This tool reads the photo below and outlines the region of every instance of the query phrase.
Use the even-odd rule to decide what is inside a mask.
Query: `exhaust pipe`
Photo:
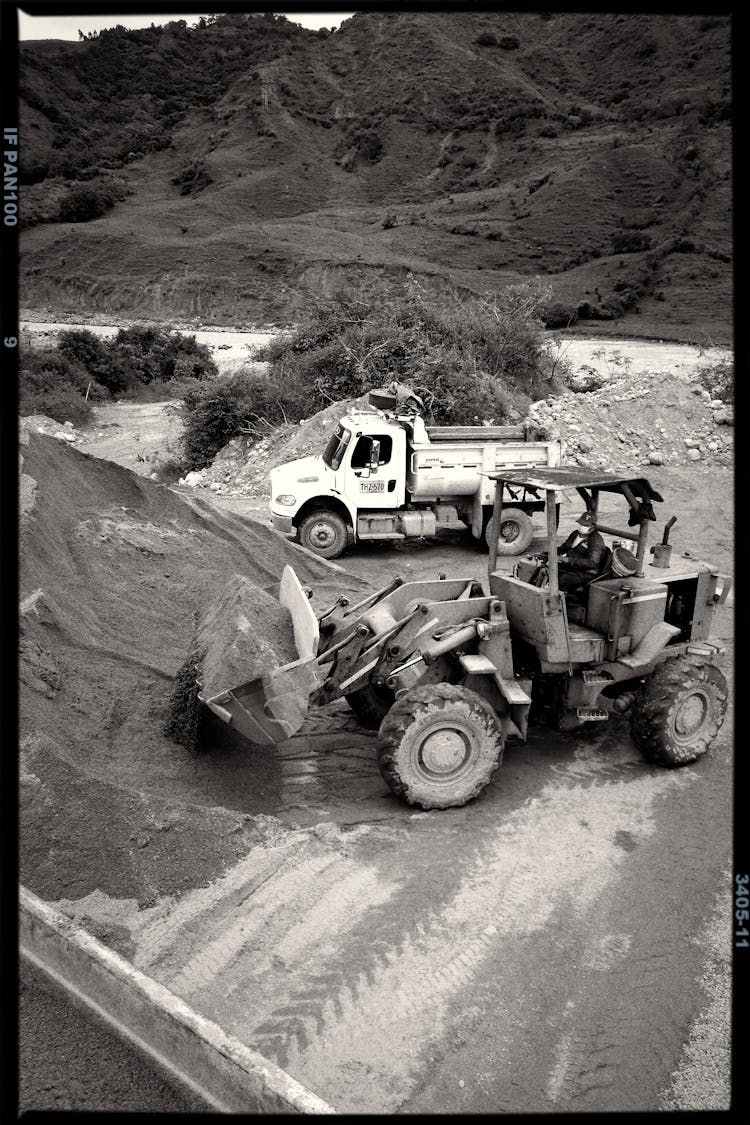
[[[672,549],[668,542],[670,529],[676,521],[676,516],[673,515],[665,526],[661,543],[653,545],[649,551],[654,555],[652,565],[659,568],[669,568]]]

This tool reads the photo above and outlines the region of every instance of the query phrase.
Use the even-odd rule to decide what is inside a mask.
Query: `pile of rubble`
[[[533,403],[526,417],[543,438],[561,438],[565,446],[565,461],[583,467],[625,472],[651,465],[681,465],[693,462],[713,466],[733,464],[733,408],[703,388],[696,375],[691,379],[671,373],[617,373],[591,391],[574,382],[579,389]],[[304,455],[321,453],[339,418],[349,407],[367,402],[363,399],[338,401],[305,421],[273,431],[261,441],[244,437],[235,438],[219,453],[211,466],[182,478],[180,483],[224,494],[264,499],[269,496],[268,474],[272,468]]]
[[[203,487],[220,494],[269,498],[270,489],[268,476],[272,468],[303,456],[320,454],[343,414],[349,409],[367,404],[367,395],[357,399],[334,402],[308,419],[271,431],[267,437],[260,440],[241,436],[233,439],[220,451],[212,464],[202,470],[189,473],[178,482],[191,487]]]
[[[532,404],[527,417],[545,436],[564,440],[566,462],[584,467],[624,472],[650,465],[682,465],[693,462],[714,466],[731,465],[733,454],[733,408],[715,397],[697,381],[666,373],[617,374],[598,389],[585,393],[573,391]]]
[[[72,444],[83,442],[84,437],[74,426],[72,422],[68,421],[62,423],[44,415],[29,415],[21,419],[22,434],[31,431],[54,437]]]

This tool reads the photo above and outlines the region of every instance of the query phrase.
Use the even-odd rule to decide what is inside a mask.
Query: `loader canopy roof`
[[[508,484],[547,490],[563,490],[568,488],[585,489],[591,488],[603,491],[623,494],[623,486],[627,487],[634,496],[645,501],[662,501],[663,497],[653,489],[648,480],[644,478],[633,478],[581,468],[547,468],[541,467],[537,469],[518,469],[487,474],[491,479],[504,481]]]

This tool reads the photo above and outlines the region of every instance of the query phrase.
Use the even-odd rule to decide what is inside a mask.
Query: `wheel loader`
[[[648,549],[648,527],[656,518],[653,505],[664,501],[647,480],[569,468],[540,468],[494,473],[493,525],[501,527],[504,498],[523,486],[544,493],[548,549],[546,556],[519,558],[510,574],[497,568],[497,544],[490,543],[488,577],[403,582],[398,578],[354,606],[344,596],[318,616],[290,566],[283,573],[279,597],[291,614],[299,660],[208,697],[198,696],[211,711],[255,744],[273,745],[299,732],[310,709],[344,697],[363,723],[377,729],[378,766],[389,787],[407,803],[431,810],[463,805],[483,791],[501,762],[507,737],[526,738],[530,712],[562,730],[628,713],[634,739],[647,760],[669,767],[693,762],[707,752],[727,712],[728,686],[718,664],[723,650],[709,640],[713,612],[728,596],[731,578],[686,554],[673,560],[669,536],[674,517],[666,524],[661,542]],[[560,589],[556,534],[559,493],[576,489],[596,530],[612,539],[599,571],[573,593]],[[600,497],[621,506],[620,527],[600,518]]]

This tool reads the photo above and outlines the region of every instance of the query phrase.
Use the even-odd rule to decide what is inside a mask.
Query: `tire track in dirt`
[[[563,788],[557,779],[472,846],[456,833],[453,883],[442,900],[421,892],[412,857],[418,851],[424,870],[434,858],[434,817],[417,817],[404,829],[380,831],[375,854],[369,829],[342,837],[331,827],[329,841],[306,832],[271,849],[255,849],[213,886],[189,893],[181,902],[141,912],[135,929],[136,963],[327,1096],[340,1108],[394,1109],[408,1097],[429,1048],[439,1049],[465,996],[481,997],[486,964],[508,940],[542,932],[556,909],[565,907],[584,917],[613,878],[624,851],[615,838],[618,831],[646,837],[654,830],[650,810],[659,792],[687,786],[686,774],[657,774],[613,780],[590,763],[585,787],[574,775]],[[500,1012],[501,1035],[513,1036],[512,1023]]]
[[[543,1098],[533,1090],[532,1081],[545,1067],[538,1056],[532,1072],[516,1067],[515,1076],[528,1087],[526,1110],[572,1112],[652,1111],[661,1108],[721,1108],[728,1095],[728,1049],[720,1047],[721,1035],[728,1036],[728,1010],[713,1012],[714,1051],[726,1069],[713,1083],[708,1099],[696,1102],[695,1074],[706,1076],[706,1050],[698,1036],[686,1085],[693,1102],[659,1099],[667,1076],[675,1070],[687,1020],[700,990],[696,972],[698,940],[687,938],[681,903],[700,910],[701,890],[718,854],[725,857],[729,844],[728,828],[718,832],[724,789],[718,782],[728,768],[728,729],[716,747],[716,761],[701,763],[692,776],[689,796],[676,790],[664,790],[657,804],[659,831],[647,839],[631,829],[618,829],[614,837],[627,855],[620,893],[603,899],[591,916],[584,947],[558,975],[555,993],[547,999],[550,1026],[554,1028],[554,1043]],[[721,974],[716,972],[711,979],[721,996]],[[630,919],[630,931],[615,929]],[[560,914],[559,929],[570,923]]]
[[[287,1049],[285,1065],[319,1084],[318,1088],[338,1091],[333,1103],[342,1110],[363,1108],[394,1111],[408,1095],[427,1049],[437,1050],[450,1036],[450,1027],[467,994],[481,1002],[486,962],[508,938],[518,939],[544,930],[555,908],[561,903],[584,916],[616,872],[619,849],[612,839],[599,840],[596,850],[589,843],[567,859],[564,869],[546,870],[555,842],[570,836],[574,814],[584,811],[593,818],[595,802],[603,796],[591,789],[567,791],[556,809],[548,794],[528,802],[520,814],[495,832],[454,896],[431,916],[411,907],[410,929],[381,946],[381,956],[371,967],[370,979],[360,974],[354,981],[343,969],[335,987],[330,970],[319,982],[318,1016],[324,1027],[308,1048],[299,1039],[297,1051]],[[631,831],[647,833],[654,829],[638,803],[624,802]],[[514,1038],[513,1019],[499,1010],[495,1016],[509,1040]],[[333,984],[341,1011],[334,1021],[325,1018]],[[398,901],[391,903],[391,916],[400,916]],[[260,1049],[272,1050],[274,1044],[267,1041]],[[544,892],[541,887],[554,886],[554,892]],[[315,1031],[306,1028],[308,1039]]]
[[[268,817],[268,837],[211,884],[134,913],[132,901],[89,903],[89,914],[106,914],[128,929],[135,947],[134,962],[323,1095],[341,1111],[416,1112],[452,1105],[435,1087],[435,1073],[455,1074],[462,1050],[485,1052],[480,1105],[496,1105],[487,1094],[507,1082],[505,1109],[627,1108],[638,1084],[622,1070],[636,1039],[656,1043],[646,1076],[669,1071],[675,1030],[668,1012],[653,1010],[675,947],[654,944],[650,920],[642,936],[610,906],[622,866],[645,847],[658,847],[657,831],[665,800],[681,808],[701,777],[695,770],[659,771],[640,762],[631,746],[612,755],[603,737],[598,755],[584,742],[568,765],[556,765],[539,792],[518,807],[498,789],[490,806],[470,805],[453,815],[413,813],[378,828],[342,832],[330,823],[291,833]],[[541,1040],[526,1043],[521,1031],[530,1020]],[[493,1029],[489,1040],[477,1033],[483,1020]],[[615,1004],[601,1008],[601,988]]]

